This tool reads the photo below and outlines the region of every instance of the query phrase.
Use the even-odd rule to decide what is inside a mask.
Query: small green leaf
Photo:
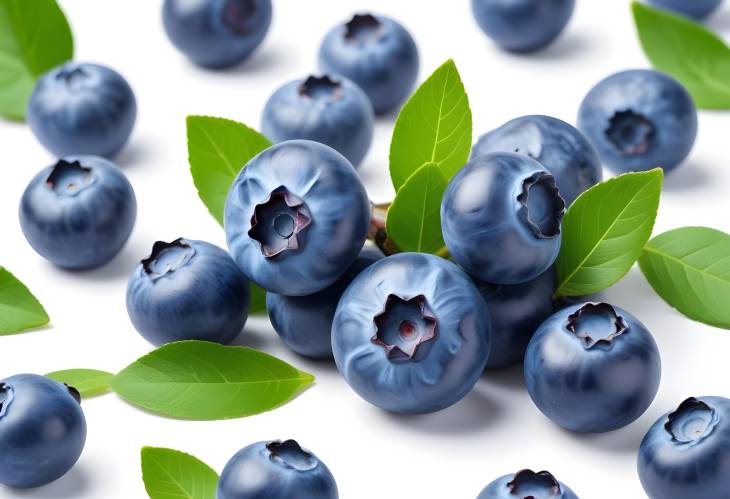
[[[730,329],[730,235],[717,230],[703,227],[683,227],[663,233],[649,241],[639,259],[639,266],[654,290],[670,305],[691,319],[722,328]]]
[[[632,5],[634,17],[642,47],[654,67],[673,76],[685,86],[699,107],[707,109],[730,109],[730,48],[716,35],[702,26],[684,17],[651,7],[635,1]]]
[[[390,175],[396,191],[402,187],[408,178],[426,164],[431,163],[438,166],[446,180],[450,179],[468,160],[471,148],[472,134],[472,117],[467,95],[453,60],[448,60],[431,75],[415,92],[401,110],[396,121],[390,147]]]
[[[266,303],[266,291],[252,283],[250,283],[250,297],[249,314],[262,314],[267,312]]]
[[[21,120],[25,118],[27,102],[34,88],[36,80],[39,76],[73,57],[73,39],[67,20],[55,0],[0,0],[0,114],[11,119]]]
[[[43,326],[49,324],[49,318],[45,310],[38,300],[34,297],[27,287],[23,284],[8,271],[0,266],[0,335],[12,334]]]
[[[436,253],[442,250],[445,245],[442,236],[440,214],[441,201],[447,182],[440,168],[435,163],[427,163],[412,175],[399,190],[387,213],[386,230],[389,238],[396,243],[397,247],[402,251],[408,251],[430,253]]]
[[[112,389],[125,400],[144,409],[168,417],[196,420],[212,420],[227,419],[253,415],[273,409],[291,400],[313,382],[314,377],[274,357],[250,348],[227,346],[201,341],[183,341],[165,345],[137,360],[114,377],[111,383]]]
[[[579,196],[568,210],[562,224],[562,246],[556,263],[559,278],[556,296],[578,296],[592,294],[607,288],[623,277],[630,269],[639,256],[652,231],[658,209],[664,170],[657,168],[650,171],[624,174],[597,184]]]
[[[52,372],[46,375],[46,376],[59,382],[64,383],[78,390],[83,399],[107,393],[111,390],[110,383],[113,374],[103,371],[91,369],[70,369]]]
[[[216,490],[219,477],[217,473],[206,464],[195,457],[173,449],[149,447],[143,447],[141,453],[141,462],[143,478],[146,490],[150,499],[216,499]]]

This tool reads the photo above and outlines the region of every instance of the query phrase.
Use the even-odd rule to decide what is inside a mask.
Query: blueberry
[[[286,296],[268,292],[266,298],[268,313],[273,327],[287,347],[296,353],[308,357],[326,359],[332,359],[331,330],[334,316],[340,297],[348,286],[360,272],[384,256],[379,250],[373,247],[366,246],[355,261],[339,279],[323,290],[308,296]]]
[[[651,427],[641,443],[638,460],[638,473],[645,492],[652,499],[726,499],[730,490],[730,475],[727,470],[727,465],[730,461],[730,399],[710,396],[687,399],[674,411],[664,415]]]
[[[262,131],[270,139],[275,142],[294,139],[304,139],[316,141],[330,146],[345,156],[354,166],[358,166],[366,154],[372,142],[374,123],[374,116],[371,103],[359,87],[345,78],[324,75],[320,77],[310,76],[303,80],[294,80],[279,88],[267,102],[263,112],[262,123]]]
[[[722,2],[722,0],[648,0],[648,3],[660,8],[667,9],[697,20],[701,20],[709,16]]]
[[[535,160],[523,155],[505,152],[484,155],[473,159],[452,178],[443,196],[441,208],[442,229],[444,240],[454,260],[473,276],[483,281],[498,284],[517,284],[529,281],[546,271],[554,262],[560,249],[561,235],[560,230],[565,204],[558,192],[554,178]]]
[[[21,228],[27,240],[36,252],[58,266],[71,269],[84,269],[98,267],[113,258],[127,241],[135,223],[136,215],[136,199],[131,185],[122,172],[111,162],[100,157],[90,156],[69,156],[42,170],[31,180],[21,199],[19,214]]]
[[[490,348],[490,320],[484,301],[469,277],[452,263],[433,255],[417,253],[399,253],[376,262],[360,273],[345,291],[338,305],[332,328],[332,347],[338,369],[353,390],[370,403],[389,411],[403,413],[428,413],[448,407],[463,398],[475,384],[485,367]]]
[[[472,12],[477,23],[485,34],[505,50],[515,52],[530,52],[538,50],[550,44],[563,30],[572,16],[576,0],[472,0]]]
[[[602,174],[601,164],[593,146],[576,128],[561,120],[547,116],[532,115],[516,118],[482,136],[472,149],[472,158],[489,153],[502,151],[519,153],[530,157],[538,161],[554,176],[561,195],[567,204],[571,204],[581,193],[601,180]]]
[[[647,170],[659,166],[668,172],[682,162],[692,149],[697,132],[697,112],[691,97],[680,83],[665,74],[656,71],[640,69],[623,71],[607,77],[590,90],[581,105],[578,117],[578,127],[593,143],[603,163],[618,173]]]
[[[567,307],[555,313],[540,326],[528,346],[524,363],[526,385],[533,402],[550,420],[567,429],[578,432],[607,432],[626,426],[643,414],[656,395],[661,375],[661,361],[657,346],[651,334],[641,322],[624,310],[605,303],[588,302]]]
[[[578,499],[578,497],[569,487],[555,479],[553,475],[547,471],[535,472],[527,468],[514,474],[502,476],[489,484],[476,499]]]
[[[417,78],[419,66],[419,54],[415,42],[407,30],[400,24],[391,18],[369,14],[356,14],[349,22],[335,26],[326,34],[319,51],[319,66],[322,71],[347,77],[361,87],[369,98],[376,114],[385,114],[400,106],[410,94],[414,87]]]
[[[210,68],[223,68],[232,66],[243,61],[261,44],[269,29],[272,18],[272,5],[270,0],[165,0],[162,9],[162,20],[165,31],[172,44],[197,65]]]
[[[260,442],[245,447],[235,454],[225,466],[218,483],[217,499],[335,499],[339,497],[335,479],[326,465],[310,452],[302,448],[293,440]]]
[[[212,244],[202,241],[180,238],[168,243],[159,241],[153,245],[151,254],[135,267],[129,278],[126,295],[127,310],[132,323],[139,333],[150,342],[156,345],[177,341],[195,339],[227,344],[239,335],[247,319],[249,303],[249,289],[248,280],[226,251]]]
[[[354,168],[343,156],[326,145],[304,140],[293,140],[279,143],[265,150],[251,160],[234,181],[226,200],[224,222],[228,244],[235,261],[247,276],[262,288],[278,294],[291,295],[307,295],[322,290],[337,280],[356,259],[365,241],[370,221],[370,204],[365,190]]]
[[[11,487],[22,488],[38,487],[58,479],[72,468],[82,453],[86,438],[86,424],[78,392],[46,377],[32,374],[19,374],[0,381],[0,483]]]
[[[537,329],[554,311],[553,295],[557,285],[555,271],[551,268],[533,280],[522,284],[514,285],[495,285],[477,281],[477,286],[487,305],[492,325],[492,341],[487,368],[504,368],[518,363],[523,360],[528,343]]]

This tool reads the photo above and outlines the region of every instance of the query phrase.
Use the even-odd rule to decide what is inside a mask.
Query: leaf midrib
[[[674,256],[669,253],[651,247],[647,245],[644,249],[644,252],[653,253],[676,263],[683,267],[690,269],[702,275],[726,285],[730,285],[730,280],[726,280],[716,275],[694,266],[683,260]]]

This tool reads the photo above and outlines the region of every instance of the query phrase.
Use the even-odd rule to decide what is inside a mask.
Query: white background
[[[188,172],[184,119],[188,113],[230,117],[258,128],[260,111],[271,92],[286,81],[314,70],[318,43],[328,28],[366,6],[402,21],[414,35],[422,56],[421,80],[446,59],[454,57],[469,95],[474,117],[475,136],[522,114],[548,114],[572,122],[582,97],[594,83],[614,70],[648,66],[638,44],[626,0],[579,0],[575,15],[565,34],[547,50],[528,56],[507,55],[489,43],[475,25],[467,0],[275,1],[275,20],[265,42],[250,60],[235,69],[211,73],[191,65],[169,44],[161,27],[159,1],[65,1],[61,1],[75,33],[77,60],[105,63],[125,74],[135,90],[139,106],[139,120],[128,147],[116,158],[136,189],[139,212],[136,228],[123,252],[105,267],[81,274],[58,270],[35,254],[23,238],[16,216],[19,198],[31,176],[53,160],[35,140],[27,126],[0,121],[0,262],[26,283],[46,307],[53,321],[49,329],[0,339],[0,378],[22,372],[44,373],[59,369],[84,367],[118,371],[151,348],[131,327],[124,305],[126,277],[136,261],[147,255],[154,240],[183,236],[225,245],[223,232],[199,200]],[[550,470],[585,499],[644,498],[635,470],[635,454],[642,435],[655,419],[690,395],[728,395],[730,333],[687,320],[660,301],[636,269],[607,293],[608,300],[633,312],[653,331],[663,356],[664,372],[659,394],[648,412],[630,427],[606,435],[578,436],[559,429],[537,411],[523,388],[520,369],[487,373],[468,397],[448,410],[422,417],[392,416],[369,405],[352,393],[331,365],[310,362],[284,350],[265,318],[250,320],[239,342],[272,353],[317,376],[317,384],[287,406],[255,417],[221,422],[188,422],[165,419],[141,412],[111,394],[83,402],[89,430],[86,448],[77,466],[65,477],[46,487],[20,493],[0,487],[2,498],[145,498],[138,455],[142,445],[171,447],[194,454],[220,471],[232,453],[257,440],[294,437],[325,461],[337,479],[342,498],[472,498],[495,477],[527,467]],[[666,178],[656,232],[684,225],[707,225],[730,232],[727,160],[730,117],[720,112],[701,112],[697,146],[687,163]],[[375,142],[360,172],[374,200],[386,201],[392,193],[386,166],[393,116],[377,121]],[[730,35],[730,4],[708,23],[723,34]]]

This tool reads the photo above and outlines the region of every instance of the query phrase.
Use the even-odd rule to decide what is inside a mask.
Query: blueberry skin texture
[[[381,115],[394,110],[403,104],[414,88],[419,71],[419,54],[415,41],[407,30],[396,21],[388,17],[378,15],[365,14],[354,16],[349,22],[335,26],[326,35],[320,47],[318,59],[320,71],[344,76],[357,84],[368,96],[376,114]]]
[[[530,115],[513,119],[496,129],[481,136],[472,149],[471,158],[489,153],[502,151],[519,153],[537,160],[555,177],[561,194],[567,205],[571,204],[581,193],[602,180],[601,164],[595,149],[582,133],[568,123],[552,117],[540,115]]]
[[[453,259],[471,275],[477,279],[495,284],[518,284],[532,280],[547,270],[554,262],[559,252],[561,240],[560,227],[565,204],[556,189],[554,179],[537,160],[514,153],[503,152],[484,155],[471,160],[450,181],[442,198],[441,215],[443,237]]]
[[[701,20],[707,17],[719,7],[723,0],[648,0],[648,3],[657,7],[673,11],[696,20]]]
[[[265,150],[252,159],[234,181],[227,198],[224,213],[224,225],[229,249],[240,269],[255,283],[268,291],[289,296],[307,295],[320,291],[336,281],[356,259],[365,242],[370,221],[371,208],[367,194],[354,168],[344,157],[333,149],[320,143],[302,140],[281,142]],[[264,256],[262,243],[248,234],[255,228],[252,221],[256,208],[270,202],[273,193],[282,187],[302,202],[310,223],[289,239],[290,244],[296,238],[297,249],[288,249],[270,257]],[[264,231],[272,220],[262,219],[258,225]]]
[[[697,133],[697,112],[693,100],[681,84],[665,74],[653,70],[640,69],[623,71],[607,77],[590,90],[580,106],[577,126],[593,143],[603,163],[615,172],[644,171],[660,166],[666,171],[672,170],[686,158],[692,149]]]
[[[476,284],[487,306],[491,320],[492,341],[487,368],[502,368],[514,365],[522,361],[529,342],[537,329],[555,310],[555,305],[552,297],[556,289],[557,281],[554,270],[552,268],[533,280],[526,283],[511,286],[503,285],[495,285],[479,281]]]
[[[381,260],[366,268],[348,287],[339,302],[332,327],[332,347],[338,369],[352,389],[365,400],[383,409],[398,413],[422,414],[441,410],[459,401],[470,391],[483,371],[489,354],[491,337],[489,314],[481,296],[469,277],[455,265],[439,257],[418,253],[401,253]],[[397,332],[406,323],[421,319],[433,328],[422,330],[419,324],[411,342],[391,334],[394,325],[398,325]],[[416,320],[403,305],[407,299],[412,304],[425,306]]]
[[[338,499],[339,495],[334,477],[326,465],[310,452],[303,449],[293,440],[279,441],[254,443],[242,449],[229,460],[221,474],[217,489],[217,499]]]
[[[332,359],[333,355],[332,351],[331,332],[333,320],[339,300],[347,287],[365,268],[384,257],[381,251],[373,247],[366,246],[355,261],[337,281],[320,292],[305,296],[291,297],[267,292],[266,299],[268,314],[273,327],[283,342],[289,349],[302,356],[319,359]]]
[[[486,486],[476,499],[520,499],[524,498],[541,499],[579,499],[573,490],[563,483],[558,481],[550,474],[544,471],[535,473],[530,470],[523,470],[517,473],[503,476],[495,480]]]
[[[270,0],[165,0],[162,9],[162,20],[165,31],[173,45],[197,65],[213,69],[220,69],[236,65],[248,57],[260,44],[268,32],[272,19],[272,5]]]
[[[374,115],[371,103],[359,87],[345,78],[337,77],[330,78],[326,75],[320,78],[310,76],[308,79],[292,81],[279,88],[266,103],[262,118],[262,133],[274,142],[296,139],[306,139],[326,144],[341,153],[356,167],[361,163],[371,145],[374,127]]]
[[[477,23],[485,34],[505,50],[518,53],[536,51],[550,44],[563,30],[572,16],[576,0],[471,0],[473,15]]]
[[[134,126],[137,112],[136,100],[130,85],[119,73],[105,66],[87,63],[68,62],[51,70],[40,77],[29,100],[27,112],[27,121],[33,133],[45,148],[57,157],[82,154],[112,157],[126,144]]]
[[[31,374],[19,374],[0,381],[0,425],[0,483],[10,487],[27,488],[42,486],[59,478],[72,468],[82,453],[86,438],[86,421],[79,402],[66,386],[43,376]]]
[[[129,277],[126,295],[127,310],[131,321],[139,333],[152,344],[159,345],[175,341],[196,339],[226,344],[235,339],[243,328],[247,319],[250,298],[248,280],[225,250],[207,242],[180,238],[172,243],[156,242],[151,255],[136,266]]]
[[[641,482],[650,499],[726,499],[730,488],[730,476],[727,471],[730,460],[730,400],[722,397],[708,396],[687,399],[678,409],[663,416],[649,429],[640,446],[638,460],[638,471]]]
[[[661,361],[657,346],[650,332],[633,316],[624,310],[604,303],[587,303],[567,307],[555,313],[540,326],[528,346],[524,365],[526,386],[535,405],[553,422],[569,430],[584,433],[608,432],[628,425],[644,413],[655,397],[661,377]],[[587,332],[592,340],[578,337]],[[623,332],[613,338],[620,325]],[[571,323],[576,327],[576,334],[570,330]],[[577,320],[570,320],[576,314],[580,315]]]
[[[19,211],[20,224],[25,237],[36,252],[59,267],[78,270],[99,267],[113,258],[125,244],[133,228],[136,218],[136,200],[132,186],[119,168],[104,158],[92,156],[69,156],[42,170],[32,179],[22,196]],[[49,180],[55,181],[54,188],[48,184]]]

